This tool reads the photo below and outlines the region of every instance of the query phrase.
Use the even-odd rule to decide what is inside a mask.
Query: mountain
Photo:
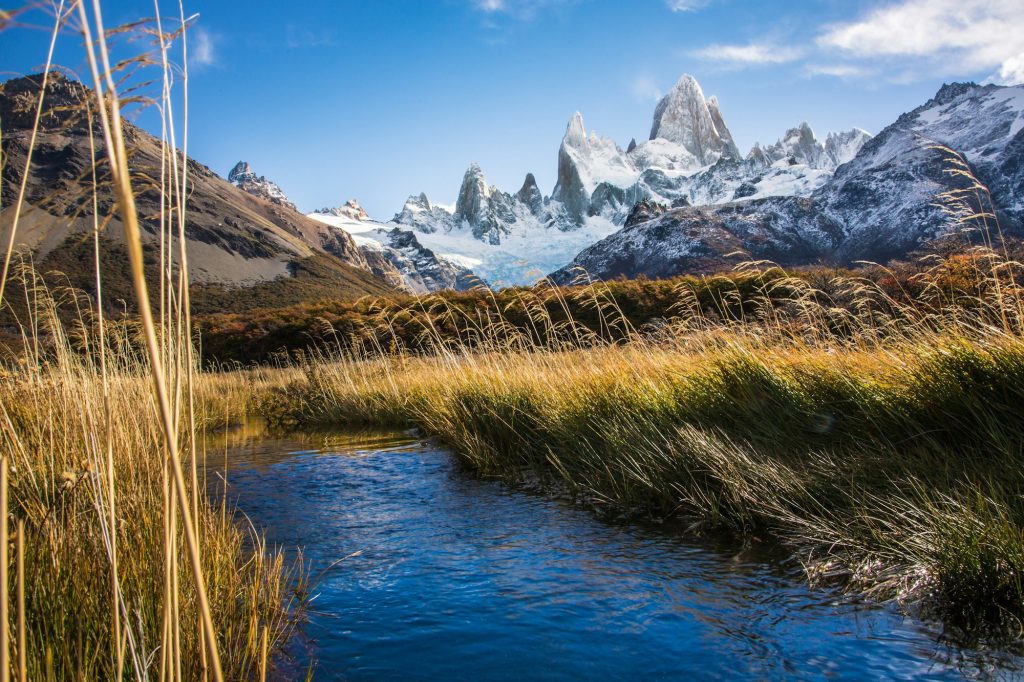
[[[344,205],[332,208],[324,208],[314,211],[315,214],[347,218],[354,221],[365,221],[370,220],[370,217],[356,199],[349,199]]]
[[[287,208],[297,212],[296,207],[287,197],[281,188],[275,183],[269,180],[264,176],[258,176],[252,171],[248,162],[239,161],[228,174],[227,179],[238,188],[252,195]]]
[[[624,151],[614,140],[586,130],[582,113],[571,116],[557,154],[556,184],[550,196],[544,196],[530,172],[519,191],[512,195],[488,184],[480,167],[474,164],[466,171],[453,208],[432,203],[425,194],[410,197],[392,223],[414,232],[420,241],[447,259],[462,262],[487,281],[497,286],[528,283],[570,261],[577,252],[621,228],[636,203],[647,198],[667,206],[701,206],[779,196],[809,196],[829,180],[839,166],[852,159],[871,135],[859,129],[828,135],[822,143],[806,123],[788,131],[776,142],[763,148],[757,144],[745,158],[740,154],[716,96],[706,98],[697,80],[685,74],[655,108],[648,140],[638,143],[633,138]]]
[[[943,86],[932,99],[897,120],[869,141],[858,133],[828,137],[824,145],[816,144],[805,125],[791,131],[778,143],[761,151],[766,163],[789,156],[806,167],[837,168],[822,185],[804,197],[778,196],[699,207],[649,207],[616,233],[582,251],[571,264],[553,274],[554,281],[569,282],[582,270],[597,278],[648,276],[659,277],[718,269],[741,258],[767,259],[785,265],[802,265],[822,261],[845,264],[863,260],[881,262],[906,255],[936,239],[951,236],[965,237],[938,198],[942,193],[973,188],[969,179],[956,172],[950,157],[960,153],[977,179],[991,190],[991,204],[978,205],[973,190],[967,195],[974,210],[994,210],[1004,234],[1024,233],[1024,86],[1007,87],[958,83]],[[995,224],[988,220],[988,229],[995,231]]]
[[[207,296],[235,307],[292,303],[307,296],[345,298],[394,292],[394,288],[370,272],[370,266],[350,235],[296,213],[284,197],[266,197],[247,193],[192,159],[188,159],[189,197],[185,235],[194,300],[201,310]],[[42,118],[15,243],[18,250],[30,252],[38,269],[61,269],[73,284],[89,292],[94,291],[91,257],[93,221],[92,180],[93,157],[84,103],[94,97],[89,89],[55,71],[49,76]],[[0,241],[8,243],[42,79],[42,75],[13,79],[0,85],[0,120],[4,161],[0,205]],[[147,260],[158,262],[162,208],[167,208],[159,190],[163,151],[161,141],[126,121],[124,126]],[[108,304],[116,307],[118,298],[133,301],[120,222],[115,214],[105,226],[102,235]],[[93,132],[99,176],[97,199],[101,218],[115,213],[115,200],[106,171],[102,137],[96,122]],[[242,163],[234,179],[249,188],[263,183]],[[266,296],[229,295],[225,292],[259,288]]]
[[[649,140],[666,140],[684,148],[692,158],[689,165],[698,167],[709,165],[723,157],[739,160],[740,154],[726,126],[716,96],[707,101],[698,82],[691,75],[684,75],[672,90],[660,100],[655,111]]]
[[[423,246],[414,232],[391,225],[386,225],[373,221],[354,198],[341,207],[321,209],[310,214],[310,218],[331,226],[351,236],[369,265],[372,272],[397,288],[416,294],[429,293],[447,289],[466,290],[482,284],[478,278],[466,267],[439,257],[431,250]]]

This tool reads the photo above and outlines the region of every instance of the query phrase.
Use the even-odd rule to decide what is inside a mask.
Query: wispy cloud
[[[704,61],[717,63],[725,66],[740,67],[775,64],[781,64],[795,61],[802,56],[802,51],[797,48],[764,43],[732,44],[712,44],[689,53],[692,56]]]
[[[642,74],[635,77],[629,84],[629,92],[636,100],[642,102],[655,101],[661,98],[663,93],[659,87],[655,78],[647,74]]]
[[[692,12],[703,8],[710,4],[711,0],[666,0],[666,4],[669,10],[676,12]]]
[[[1019,0],[901,0],[888,6],[877,9],[854,21],[826,27],[816,41],[819,47],[866,60],[900,59],[902,68],[913,67],[906,60],[915,60],[919,70],[948,73],[994,70],[994,79],[1024,81],[1024,8]]]
[[[204,28],[200,27],[194,27],[188,36],[190,38],[189,47],[189,66],[204,67],[215,65],[217,61],[216,40],[214,36]]]
[[[505,16],[520,20],[532,20],[545,10],[556,10],[579,3],[583,0],[470,0],[472,8],[487,15],[496,16]]]
[[[809,77],[820,76],[825,76],[843,79],[847,79],[860,78],[875,74],[876,71],[864,66],[852,64],[834,64],[826,63],[824,64],[810,64],[805,67],[804,74]]]
[[[329,29],[321,29],[315,30],[291,24],[285,26],[285,44],[289,49],[332,46],[335,43],[333,31]]]

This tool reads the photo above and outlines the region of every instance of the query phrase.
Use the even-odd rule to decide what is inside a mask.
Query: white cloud
[[[816,40],[820,47],[867,59],[916,59],[931,65],[932,71],[968,73],[995,69],[1005,81],[1022,75],[1022,56],[1024,52],[1024,4],[1019,0],[901,0],[869,13],[857,21],[828,27]]]
[[[799,49],[788,47],[766,44],[751,43],[743,45],[736,45],[714,44],[690,52],[691,55],[704,61],[715,62],[735,67],[765,64],[780,64],[794,61],[800,57],[802,53]]]
[[[850,64],[814,64],[806,67],[805,72],[807,76],[828,76],[842,79],[863,77],[876,73],[872,70],[861,66]]]
[[[652,76],[644,74],[638,76],[633,79],[629,86],[630,92],[635,99],[642,102],[655,101],[660,99],[663,94],[656,81]]]
[[[1000,84],[1011,85],[1024,84],[1024,52],[1014,57],[1009,58],[1002,63],[998,73],[992,76],[987,80]]]
[[[215,64],[217,59],[216,52],[215,40],[212,34],[200,27],[196,27],[190,35],[191,40],[189,44],[189,58],[190,65],[199,66],[209,66]]]
[[[666,0],[666,4],[669,9],[674,12],[690,12],[702,9],[710,3],[710,0]]]
[[[471,6],[475,9],[488,15],[503,15],[522,20],[532,20],[541,10],[556,9],[574,4],[582,0],[471,0]]]

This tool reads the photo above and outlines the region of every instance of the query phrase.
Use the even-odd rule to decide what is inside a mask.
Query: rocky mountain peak
[[[802,122],[799,126],[790,129],[776,143],[765,148],[764,153],[770,163],[782,160],[787,160],[813,168],[833,171],[840,165],[851,160],[871,137],[867,132],[858,129],[837,133],[829,133],[824,144],[818,139],[808,122]]]
[[[493,244],[500,243],[501,235],[508,233],[510,224],[516,221],[512,206],[514,199],[510,196],[487,184],[482,170],[475,162],[466,171],[455,207],[454,218],[456,223],[468,225],[475,237]]]
[[[487,199],[490,195],[491,189],[487,184],[481,167],[474,162],[466,171],[460,189],[455,209],[455,217],[459,220],[464,220],[472,224],[478,221]]]
[[[243,180],[244,178],[255,177],[255,175],[252,171],[249,163],[245,161],[239,161],[228,174],[227,178],[229,182],[236,183]]]
[[[831,163],[832,167],[836,168],[852,160],[860,150],[872,137],[867,131],[857,128],[837,133],[831,132],[827,135],[824,147],[826,155]]]
[[[230,170],[227,180],[243,191],[289,209],[296,211],[296,207],[288,198],[280,187],[275,183],[269,180],[264,176],[257,176],[247,161],[240,161]]]
[[[587,138],[582,115],[578,110],[574,114],[567,125],[566,131],[562,143],[563,146],[569,146],[578,149],[585,149]]]
[[[764,149],[766,155],[773,162],[784,160],[794,163],[815,167],[820,164],[824,150],[823,146],[819,143],[810,125],[806,121],[790,129],[774,144],[769,146]]]
[[[83,127],[86,120],[83,104],[92,94],[91,90],[79,82],[70,79],[58,71],[51,71],[48,76],[42,117],[40,122],[41,128],[50,129],[67,126],[76,126]],[[28,129],[33,126],[38,103],[39,92],[43,79],[43,73],[8,80],[0,86],[0,119],[7,130],[19,128]]]
[[[954,82],[952,83],[943,84],[935,96],[932,101],[937,104],[948,104],[962,95],[979,87],[975,82]]]
[[[370,217],[356,199],[349,199],[344,205],[337,207],[326,207],[314,211],[315,214],[324,215],[330,215],[347,218],[354,221],[360,222],[370,220]]]
[[[531,213],[536,216],[541,214],[544,204],[544,198],[542,193],[538,186],[535,178],[532,173],[527,173],[522,186],[515,196],[516,199],[528,207]]]
[[[707,101],[709,111],[711,114],[716,130],[723,142],[724,147],[722,156],[735,160],[740,160],[741,158],[738,148],[728,128],[725,123],[717,96],[712,95]]]
[[[681,145],[694,156],[700,166],[710,165],[724,154],[739,158],[738,151],[724,122],[717,100],[713,100],[710,107],[698,82],[693,76],[686,74],[677,83],[670,92],[661,99],[655,109],[650,136],[650,140],[661,139]]]

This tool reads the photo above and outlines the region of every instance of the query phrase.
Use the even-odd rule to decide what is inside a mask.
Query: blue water
[[[466,475],[448,452],[401,436],[365,434],[281,439],[249,438],[235,442],[227,454],[230,499],[278,546],[301,549],[318,580],[311,614],[290,650],[293,661],[282,670],[301,677],[311,657],[316,659],[315,679],[434,680],[606,679],[949,679],[1015,676],[1020,669],[1012,656],[950,649],[936,642],[936,632],[887,608],[851,604],[834,591],[809,588],[798,567],[777,552],[684,539],[678,529],[609,523],[564,502]]]

